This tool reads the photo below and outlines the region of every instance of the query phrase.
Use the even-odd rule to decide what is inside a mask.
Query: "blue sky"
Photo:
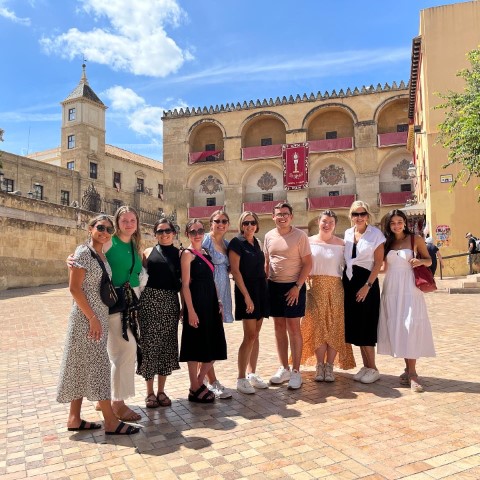
[[[0,127],[6,131],[1,149],[20,155],[55,147],[60,144],[61,109],[59,104],[75,87],[80,79],[83,54],[87,60],[87,76],[91,87],[107,106],[107,143],[157,159],[162,160],[162,115],[164,110],[182,107],[198,107],[307,93],[328,91],[409,80],[411,40],[418,34],[420,10],[446,3],[432,0],[379,1],[359,2],[351,0],[296,0],[111,0],[0,0],[0,43],[2,52],[0,82]]]

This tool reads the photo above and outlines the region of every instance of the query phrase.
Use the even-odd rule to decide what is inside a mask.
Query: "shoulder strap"
[[[89,245],[88,247],[89,249],[93,258],[95,258],[99,264],[104,274],[106,274],[109,278],[109,276],[104,263],[102,260],[94,250]]]
[[[202,259],[209,267],[213,273],[215,268],[214,267],[212,263],[200,252],[193,249],[187,249],[189,250],[195,255]]]
[[[169,268],[174,278],[176,278],[176,274],[174,266],[171,263],[165,255],[164,255],[160,245],[158,243],[155,247],[160,256],[167,265]]]

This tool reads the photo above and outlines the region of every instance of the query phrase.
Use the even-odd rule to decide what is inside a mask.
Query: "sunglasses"
[[[242,222],[242,226],[249,226],[249,225],[253,226],[257,225],[257,222],[254,220],[250,221],[244,221]]]
[[[200,228],[196,230],[194,229],[189,231],[188,234],[192,236],[201,235],[203,235],[205,233],[205,229],[204,228]]]
[[[230,222],[226,219],[214,219],[213,222],[217,224],[221,224],[220,223],[224,225],[229,223]]]
[[[352,212],[352,217],[363,217],[368,216],[368,212]]]
[[[166,228],[168,229],[160,229],[155,232],[156,235],[160,235],[165,234],[167,235],[172,233],[175,231],[170,228]]]
[[[115,230],[114,227],[109,227],[102,225],[95,225],[95,229],[99,232],[103,232],[102,233],[106,231],[107,233],[111,235],[113,234]]]

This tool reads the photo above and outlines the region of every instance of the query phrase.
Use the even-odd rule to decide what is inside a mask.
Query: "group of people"
[[[230,218],[224,210],[217,210],[211,215],[209,233],[200,219],[191,219],[184,230],[189,246],[180,249],[175,246],[176,230],[170,219],[162,218],[153,226],[157,244],[142,251],[138,214],[130,206],[119,207],[113,220],[102,214],[89,223],[89,239],[69,257],[70,288],[74,301],[71,311],[58,388],[58,402],[71,403],[67,427],[72,431],[102,428],[99,424],[83,420],[80,415],[83,396],[96,402],[105,419],[106,434],[127,435],[137,433],[139,428],[125,423],[138,421],[141,416],[125,404],[125,400],[135,394],[134,371],[146,380],[146,408],[168,407],[172,403],[165,391],[166,378],[183,363],[187,363],[190,386],[187,400],[197,403],[212,403],[217,398],[229,398],[233,395],[217,378],[213,363],[228,358],[224,324],[242,320],[243,339],[238,351],[237,391],[247,395],[269,386],[256,371],[260,348],[259,337],[264,317],[272,316],[280,367],[270,379],[272,385],[288,382],[288,389],[299,389],[302,384],[301,365],[316,365],[315,381],[335,381],[334,364],[343,369],[355,368],[352,344],[360,347],[363,366],[352,378],[363,383],[373,383],[381,377],[375,363],[375,352],[405,358],[405,369],[399,380],[417,393],[424,389],[415,370],[418,357],[435,355],[430,325],[422,292],[415,287],[412,269],[419,265],[430,266],[431,260],[424,241],[409,232],[405,215],[398,209],[387,214],[384,232],[373,226],[368,204],[356,200],[349,209],[352,227],[345,232],[344,240],[335,235],[337,214],[327,209],[318,218],[319,233],[310,237],[293,225],[293,209],[287,202],[278,203],[273,210],[274,228],[265,234],[263,249],[255,235],[259,230],[259,220],[255,212],[243,211],[238,221],[238,234],[229,242],[224,238],[230,227]],[[100,298],[101,267],[106,268],[115,287],[122,287],[130,300],[125,311],[111,314]],[[377,277],[384,265],[386,274],[381,296]],[[140,294],[140,277],[143,268],[149,276]],[[230,273],[235,283],[233,312],[230,284]],[[180,346],[177,339],[179,321],[183,324]]]

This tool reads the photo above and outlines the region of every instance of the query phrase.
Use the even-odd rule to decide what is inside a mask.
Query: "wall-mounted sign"
[[[453,183],[453,175],[451,174],[443,174],[445,175],[440,175],[440,182],[443,183]]]

